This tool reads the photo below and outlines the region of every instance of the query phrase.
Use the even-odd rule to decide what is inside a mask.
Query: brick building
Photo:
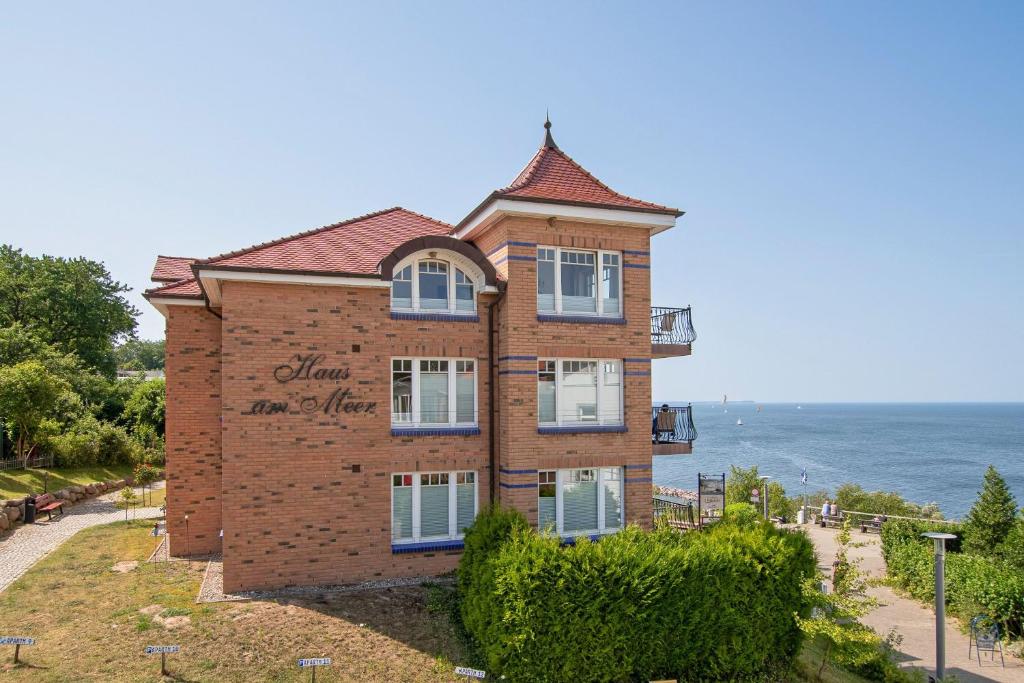
[[[354,582],[384,577],[428,575],[451,569],[457,564],[463,530],[482,506],[494,501],[519,507],[534,524],[568,538],[614,532],[629,522],[651,523],[651,454],[688,453],[693,435],[687,409],[651,412],[651,359],[688,355],[693,337],[688,308],[651,309],[649,260],[652,236],[673,226],[681,211],[617,194],[558,149],[547,122],[544,144],[510,186],[494,192],[455,226],[398,207],[206,259],[158,257],[147,299],[167,317],[167,518],[173,554],[200,553],[223,552],[226,591]]]

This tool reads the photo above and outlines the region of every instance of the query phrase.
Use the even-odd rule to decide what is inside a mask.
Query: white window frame
[[[537,369],[537,412],[538,426],[545,427],[580,426],[624,426],[624,363],[622,359],[564,358],[539,357]],[[597,419],[592,421],[566,420],[563,414],[563,396],[564,392],[561,388],[564,381],[563,361],[596,362],[598,367],[597,378],[596,411]],[[539,362],[555,361],[555,422],[540,422],[541,413],[539,403],[540,375]],[[619,413],[617,421],[611,421],[602,418],[602,397],[605,386],[605,374],[602,363],[617,362],[619,369]]]
[[[392,534],[395,527],[394,504],[394,477],[412,475],[412,528],[413,534],[411,538],[397,539],[392,536],[391,541],[395,545],[431,541],[458,540],[464,538],[464,534],[459,532],[457,515],[458,509],[457,490],[458,474],[473,474],[474,521],[479,512],[479,476],[475,470],[457,470],[453,471],[408,471],[391,473],[390,519]],[[449,535],[421,536],[421,475],[444,474],[448,475],[449,498]]]
[[[555,472],[556,476],[555,486],[556,490],[555,502],[556,512],[556,532],[558,536],[571,538],[587,535],[604,535],[621,531],[625,525],[625,485],[624,467],[584,467],[560,469],[542,469],[538,471],[537,480],[538,520],[538,530],[543,531],[540,527],[539,513],[540,489],[540,474],[544,472]],[[595,529],[565,532],[564,528],[563,487],[567,481],[571,471],[592,470],[596,472],[598,488],[597,516],[599,526]],[[604,492],[604,474],[605,470],[614,470],[618,471],[620,510],[619,526],[612,528],[606,527],[605,513],[606,509]]]
[[[608,317],[624,317],[623,262],[623,255],[621,251],[580,249],[559,247],[547,245],[538,245],[537,249],[554,250],[554,299],[555,311],[542,311],[538,308],[539,314],[605,317],[603,309],[604,299],[602,289],[603,256],[607,254],[618,256],[618,275],[619,311],[607,313]],[[574,311],[563,313],[562,291],[560,273],[561,269],[561,256],[563,252],[591,253],[595,255],[595,284],[596,312]]]
[[[398,356],[390,358],[390,386],[389,404],[391,408],[391,426],[398,428],[436,428],[459,427],[477,427],[479,423],[479,360],[475,358],[457,357],[419,357]],[[447,423],[441,422],[421,423],[419,391],[420,387],[421,361],[448,361],[448,406],[449,418]],[[412,421],[397,421],[394,411],[394,361],[406,361],[412,361],[411,394]],[[471,422],[457,422],[457,364],[460,360],[473,362],[473,418]]]
[[[484,288],[483,276],[479,268],[467,260],[452,252],[420,252],[404,260],[394,267],[393,274],[399,274],[407,267],[411,267],[411,308],[397,307],[394,302],[394,287],[390,286],[391,310],[397,312],[454,315],[471,317],[478,315],[477,305],[479,292]],[[419,279],[419,266],[420,262],[440,262],[446,264],[448,280],[448,307],[443,309],[422,309],[420,305]],[[462,271],[473,288],[473,310],[457,310],[458,301],[456,293],[456,269]]]

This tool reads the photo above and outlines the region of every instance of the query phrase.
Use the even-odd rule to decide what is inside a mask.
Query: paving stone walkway
[[[0,592],[2,592],[36,563],[82,529],[125,519],[125,511],[116,509],[115,502],[120,492],[115,491],[68,507],[66,513],[49,521],[45,517],[34,524],[19,524],[14,531],[0,538]],[[134,518],[139,519],[149,519],[161,517],[163,513],[157,507],[141,507],[134,510]],[[136,493],[141,493],[141,489],[136,489]]]
[[[886,586],[873,586],[868,592],[880,601],[880,606],[861,620],[883,637],[893,628],[903,637],[897,656],[901,666],[919,668],[933,675],[935,667],[935,615],[932,609],[915,600],[903,597]],[[957,620],[947,618],[945,629],[947,674],[953,674],[960,683],[1007,682],[1024,682],[1024,661],[1005,651],[1005,668],[1000,665],[998,655],[993,663],[984,653],[980,665],[975,657],[968,659],[968,637],[961,630]],[[863,545],[850,550],[850,558],[861,558],[860,568],[866,573],[878,577],[885,576],[885,565],[882,557],[880,540],[877,534],[864,534],[852,529],[852,542]],[[835,529],[822,529],[815,525],[804,525],[805,529],[814,543],[817,551],[819,566],[827,576],[831,576],[831,564],[837,549]]]

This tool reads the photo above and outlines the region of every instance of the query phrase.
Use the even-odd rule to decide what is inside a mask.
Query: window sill
[[[391,435],[396,437],[407,436],[476,436],[482,432],[478,426],[451,427],[447,426],[427,427],[400,427],[392,426],[391,431]]]
[[[627,324],[626,318],[621,317],[617,317],[593,315],[578,315],[543,313],[538,313],[537,318],[538,322],[556,322],[569,323],[592,324],[623,325]]]
[[[390,314],[391,319],[396,320],[436,321],[455,322],[479,322],[480,319],[478,313],[459,313],[437,312],[439,313],[427,312],[399,311],[392,310]]]
[[[392,554],[398,554],[433,551],[460,550],[464,548],[464,539],[451,539],[449,540],[444,540],[417,542],[392,543]]]
[[[565,434],[588,433],[625,433],[629,429],[624,425],[570,425],[568,426],[538,426],[537,430],[538,434]]]

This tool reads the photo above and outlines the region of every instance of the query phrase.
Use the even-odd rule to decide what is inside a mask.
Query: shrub
[[[1024,622],[1024,572],[1005,561],[995,558],[961,552],[959,541],[947,541],[945,597],[952,612],[966,620],[982,612],[998,623],[1004,632],[1012,636],[1022,635]],[[898,586],[906,590],[914,597],[924,601],[934,601],[934,559],[932,542],[921,538],[920,533],[936,530],[962,534],[960,529],[952,526],[903,521],[889,521],[882,527],[882,548],[889,575]]]
[[[905,500],[897,492],[871,491],[866,491],[860,485],[847,483],[842,485],[837,489],[834,501],[841,510],[851,510],[876,514],[916,517],[932,517],[940,519],[941,515],[936,505],[932,504],[921,506]]]
[[[62,466],[83,466],[133,463],[142,459],[143,451],[142,447],[128,435],[124,428],[98,420],[89,413],[81,416],[62,433],[50,436],[47,440],[46,446],[55,455]]]
[[[737,502],[726,506],[723,513],[723,518],[741,527],[748,527],[758,525],[763,521],[762,514],[755,506],[749,503]]]
[[[500,510],[483,513],[469,531],[458,577],[465,626],[482,651],[488,670],[516,681],[612,681],[675,677],[685,680],[744,680],[786,671],[802,642],[795,615],[804,609],[801,582],[815,572],[814,550],[805,536],[776,530],[769,525],[738,526],[725,520],[704,533],[681,534],[665,528],[647,532],[633,526],[593,543],[584,537],[565,547],[557,537],[535,533],[519,514]]]

